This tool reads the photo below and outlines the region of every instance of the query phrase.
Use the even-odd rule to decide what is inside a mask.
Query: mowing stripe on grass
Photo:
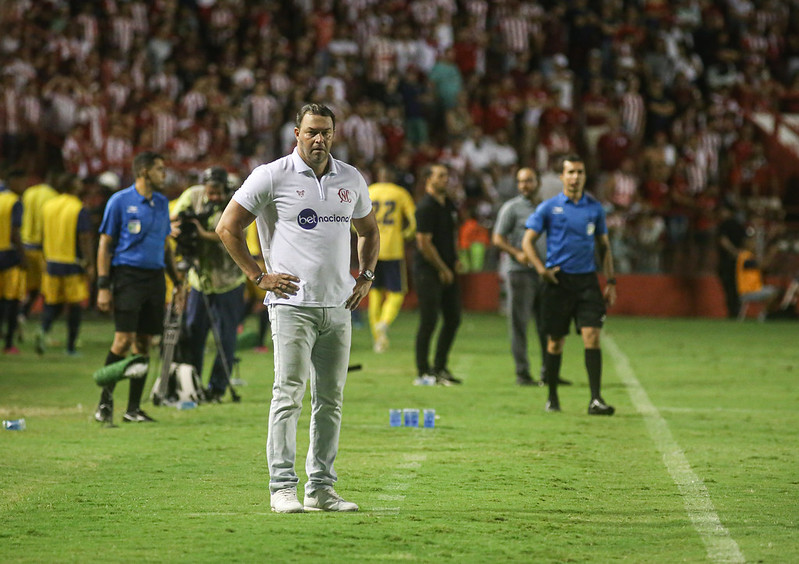
[[[628,359],[609,335],[603,335],[603,343],[613,359],[617,374],[624,384],[637,411],[642,415],[648,431],[658,450],[662,453],[665,466],[679,490],[688,514],[706,548],[709,559],[715,562],[745,562],[745,558],[729,532],[721,523],[703,481],[694,473],[682,449],[673,437],[667,424],[637,379]]]

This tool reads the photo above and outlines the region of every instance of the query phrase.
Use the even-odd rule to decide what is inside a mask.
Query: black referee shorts
[[[149,335],[158,335],[162,333],[164,320],[166,287],[163,269],[156,270],[144,269],[128,266],[116,266],[113,270],[113,305],[115,328],[117,332],[135,333]]]
[[[568,274],[560,271],[557,275],[559,283],[555,284],[548,282],[544,283],[541,290],[543,327],[546,335],[556,340],[569,334],[570,322],[574,320],[578,334],[582,327],[592,327],[601,328],[604,322],[606,311],[605,301],[601,291],[596,273],[576,274]]]

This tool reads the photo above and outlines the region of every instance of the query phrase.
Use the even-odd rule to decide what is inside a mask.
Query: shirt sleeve
[[[170,211],[170,216],[175,216],[181,212],[191,207],[191,189],[187,189],[180,195],[173,205]]]
[[[366,217],[372,211],[372,204],[367,186],[365,180],[362,175],[358,172],[357,177],[358,186],[357,191],[358,196],[353,213],[353,218],[358,219]]]
[[[79,233],[88,232],[92,230],[90,215],[86,208],[82,208],[78,214],[77,225],[77,232]]]
[[[423,203],[423,204],[417,207],[416,213],[417,233],[425,233],[429,234],[435,232],[435,212],[432,207]]]
[[[506,237],[508,236],[512,228],[511,227],[512,223],[510,218],[511,204],[507,201],[500,209],[498,213],[496,223],[494,227],[494,233]]]
[[[547,220],[547,209],[544,203],[543,203],[538,206],[533,214],[529,217],[525,223],[525,228],[534,230],[537,233],[542,233],[546,230]]]
[[[22,224],[23,212],[23,206],[22,202],[18,201],[13,204],[11,212],[11,217],[12,227],[20,228]]]
[[[608,233],[606,222],[606,214],[600,203],[599,207],[595,230],[596,235],[604,235]]]
[[[272,201],[274,194],[273,175],[268,165],[261,165],[252,171],[242,185],[234,194],[232,198],[234,200],[248,211],[254,215],[259,215],[259,213],[266,205]]]
[[[99,233],[108,235],[116,240],[119,234],[121,219],[121,215],[119,205],[118,206],[119,199],[113,196],[109,200],[105,208],[102,221],[99,229]]]

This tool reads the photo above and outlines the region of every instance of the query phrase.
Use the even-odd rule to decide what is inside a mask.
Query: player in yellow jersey
[[[22,196],[23,213],[21,231],[21,237],[26,257],[26,284],[27,294],[22,309],[22,317],[26,319],[40,292],[42,278],[45,267],[45,261],[42,249],[43,233],[42,210],[45,203],[57,196],[57,192],[52,186],[52,173],[48,173],[47,177],[44,182],[29,186],[24,192]]]
[[[405,274],[405,242],[413,238],[416,228],[415,205],[409,191],[392,182],[393,178],[391,170],[382,164],[377,171],[377,182],[368,187],[380,233],[380,251],[374,279],[369,295],[369,321],[374,343],[374,351],[382,354],[388,347],[388,328],[396,318],[402,306],[407,289]]]
[[[83,182],[74,174],[66,173],[57,182],[58,195],[42,205],[43,251],[46,265],[41,284],[41,289],[45,304],[41,322],[41,331],[37,336],[35,345],[37,353],[44,354],[46,337],[53,323],[63,308],[67,307],[67,338],[66,353],[71,356],[77,355],[75,346],[81,323],[83,304],[89,297],[88,287],[89,279],[94,277],[95,271],[92,227],[89,213],[78,196],[83,188]]]
[[[24,188],[24,172],[12,169],[5,177],[5,182],[0,181],[0,330],[5,322],[5,337],[4,354],[20,354],[14,343],[18,321],[19,305],[25,294],[25,258],[20,233],[22,223],[23,207],[20,197]]]
[[[248,279],[246,287],[248,304],[247,311],[258,312],[259,322],[258,335],[256,345],[254,348],[255,352],[264,353],[269,352],[269,347],[265,344],[265,340],[270,328],[269,309],[263,305],[265,295],[265,291],[257,287],[252,281]],[[251,255],[262,268],[265,271],[264,261],[259,237],[256,222],[252,222],[248,227],[246,233],[246,242]]]

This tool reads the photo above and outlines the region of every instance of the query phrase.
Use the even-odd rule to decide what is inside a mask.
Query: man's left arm
[[[379,231],[373,209],[367,216],[357,219],[353,218],[352,222],[358,235],[357,246],[359,269],[362,273],[365,270],[374,271],[378,259],[380,243]],[[352,293],[345,304],[348,309],[352,310],[356,309],[362,300],[368,293],[371,287],[371,281],[359,275]]]
[[[617,295],[616,290],[616,283],[613,259],[612,255],[610,241],[606,232],[596,238],[601,259],[603,273],[606,279],[606,284],[604,292],[605,301],[609,306],[613,306],[616,300]]]

